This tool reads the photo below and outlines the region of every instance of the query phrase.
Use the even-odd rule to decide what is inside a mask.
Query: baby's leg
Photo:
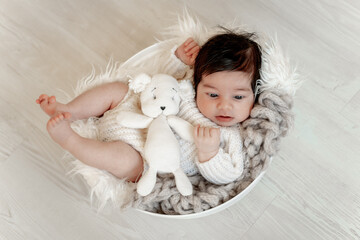
[[[71,113],[71,121],[82,119],[84,119],[95,116],[101,116],[105,112],[117,106],[125,96],[128,90],[128,86],[126,84],[119,82],[112,82],[95,87],[83,93],[74,99],[70,102],[66,104],[59,103],[54,96],[49,97],[47,94],[43,94],[35,101],[40,105],[44,112],[51,116],[51,117],[60,112],[67,112]]]
[[[71,116],[70,113],[59,113],[52,117],[47,124],[47,129],[53,140],[79,160],[90,166],[107,171],[119,178],[126,178],[131,181],[137,181],[143,170],[143,162],[140,154],[129,145],[121,141],[109,142],[102,142],[81,137],[71,129],[69,120]]]

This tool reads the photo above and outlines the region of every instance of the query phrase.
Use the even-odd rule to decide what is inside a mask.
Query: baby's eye
[[[244,97],[243,96],[238,95],[233,97],[236,98],[234,99],[240,100]]]
[[[211,98],[215,98],[218,97],[218,94],[212,93],[208,93],[208,94]]]
[[[156,96],[154,94],[153,99],[156,100]]]

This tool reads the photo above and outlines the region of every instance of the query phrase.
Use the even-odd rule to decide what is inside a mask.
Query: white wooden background
[[[222,1],[212,0],[187,1],[93,0],[0,0],[0,236],[0,240],[35,239],[210,239],[317,239],[360,239],[360,126],[360,2],[356,0],[287,0]],[[93,64],[100,73],[111,57],[118,61],[123,61],[142,49],[154,43],[160,31],[174,23],[175,15],[181,13],[184,5],[202,21],[211,26],[236,20],[260,32],[277,35],[281,43],[307,80],[298,92],[295,103],[296,123],[294,130],[281,144],[281,150],[263,179],[250,194],[237,204],[217,214],[195,220],[172,220],[156,218],[131,210],[121,213],[108,208],[98,214],[90,204],[88,188],[79,177],[71,178],[66,176],[67,166],[62,160],[63,151],[51,141],[45,129],[48,118],[34,102],[40,93],[56,94],[62,99],[60,89],[70,93],[78,80],[90,73]]]

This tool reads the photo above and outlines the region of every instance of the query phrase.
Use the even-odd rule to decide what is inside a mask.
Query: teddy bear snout
[[[160,108],[161,110],[165,110],[166,107],[165,106],[161,106]]]

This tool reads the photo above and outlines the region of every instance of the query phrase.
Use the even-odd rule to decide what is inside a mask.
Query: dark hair
[[[255,94],[256,80],[260,78],[261,58],[261,52],[260,47],[253,39],[256,35],[253,33],[236,33],[226,29],[224,33],[217,35],[209,39],[201,48],[195,61],[194,68],[194,82],[195,92],[197,92],[197,88],[203,76],[222,71],[243,71],[251,74],[252,78],[251,87]]]

